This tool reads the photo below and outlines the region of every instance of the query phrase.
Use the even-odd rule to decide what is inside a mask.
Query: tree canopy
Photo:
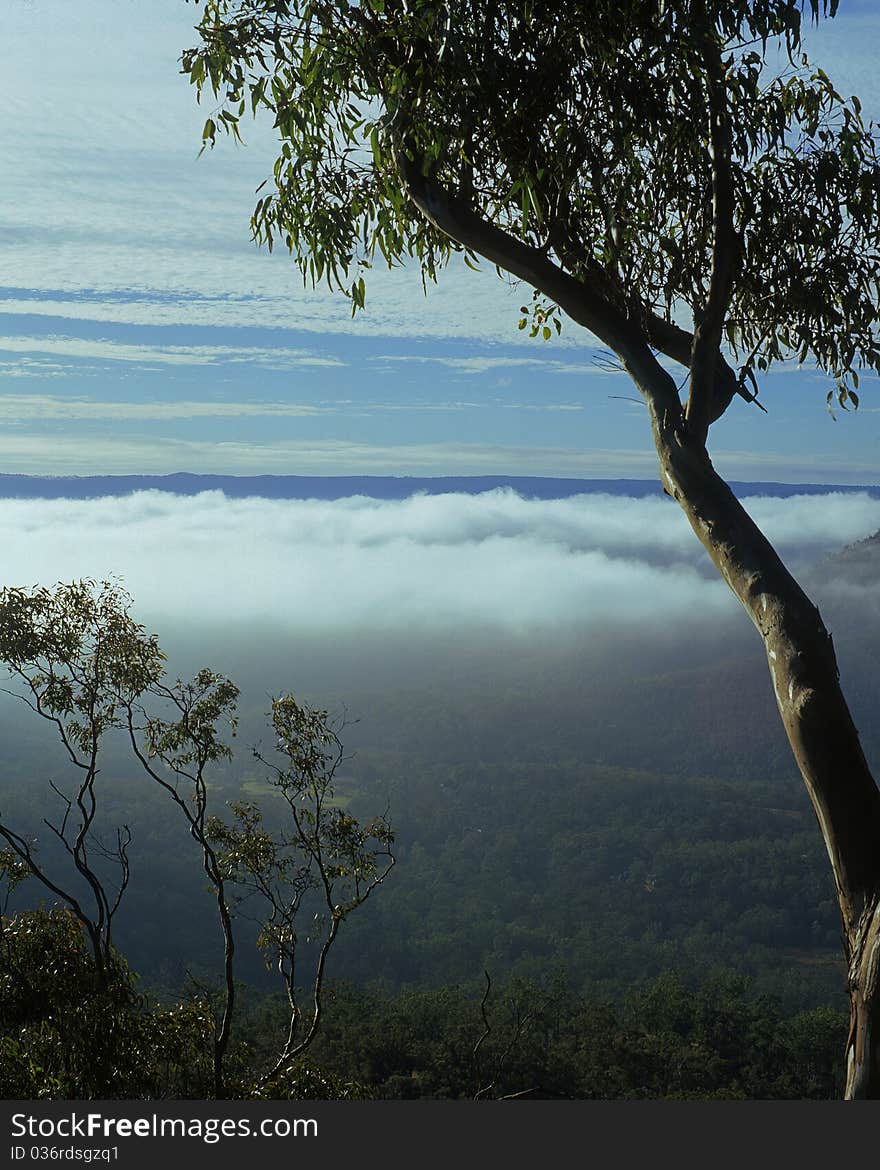
[[[256,240],[288,247],[307,282],[326,281],[363,307],[368,271],[378,256],[392,266],[413,257],[430,283],[457,251],[471,264],[479,254],[538,290],[520,321],[549,337],[562,309],[618,353],[635,337],[693,370],[688,416],[708,427],[738,391],[749,398],[757,392],[755,374],[784,359],[812,362],[835,379],[840,402],[858,404],[858,370],[880,368],[876,311],[880,285],[880,164],[873,127],[862,119],[859,99],[843,97],[823,70],[811,67],[802,49],[803,4],[789,0],[729,3],[716,0],[577,0],[551,9],[528,0],[204,0],[199,46],[183,54],[183,67],[201,94],[217,101],[204,126],[204,141],[213,145],[220,130],[238,136],[245,113],[268,111],[279,132],[281,150],[251,221]],[[810,16],[834,15],[836,0],[811,0]]]
[[[342,922],[380,886],[394,865],[392,829],[383,815],[364,825],[334,802],[334,776],[344,753],[328,712],[299,704],[290,694],[273,699],[271,718],[279,764],[253,752],[269,771],[270,786],[283,800],[293,828],[266,824],[257,803],[232,802],[233,827],[212,811],[208,777],[212,768],[233,756],[224,734],[235,734],[238,687],[225,677],[203,667],[191,681],[167,682],[159,640],[131,617],[131,598],[116,583],[85,580],[54,587],[0,589],[0,672],[8,675],[12,688],[0,687],[48,723],[59,735],[71,776],[48,784],[61,808],[53,820],[43,817],[51,848],[41,852],[39,838],[18,832],[0,810],[0,960],[10,976],[0,983],[0,1088],[7,1058],[32,1068],[41,1090],[71,1093],[81,1071],[43,1078],[41,1060],[54,1067],[59,1056],[94,1029],[94,999],[98,1016],[119,1005],[123,1023],[107,1025],[118,1040],[123,1026],[142,1024],[127,964],[116,948],[111,928],[129,885],[131,829],[117,826],[115,846],[104,843],[100,810],[106,795],[106,740],[119,732],[143,772],[173,803],[197,846],[215,905],[223,943],[223,981],[210,1029],[215,1097],[228,1089],[225,1068],[236,1005],[234,920],[240,903],[255,898],[262,906],[260,948],[284,980],[290,1016],[284,1047],[259,1082],[259,1091],[284,1081],[295,1058],[305,1052],[318,1032],[326,964]],[[42,1057],[44,996],[32,994],[29,970],[35,935],[37,949],[73,955],[79,968],[48,1007],[63,1022]],[[6,919],[6,895],[31,876],[55,899],[52,913]],[[304,948],[297,923],[308,910],[311,924]],[[20,1044],[6,1042],[7,1030],[20,1027]],[[32,1023],[36,1034],[33,1045],[25,1033]],[[197,1013],[192,1020],[200,1029],[206,1017]],[[301,1003],[307,985],[312,1006]],[[69,962],[58,967],[66,977]]]

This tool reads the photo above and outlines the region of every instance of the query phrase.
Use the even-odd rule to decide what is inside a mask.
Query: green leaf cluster
[[[527,0],[391,0],[384,4],[339,0],[206,0],[198,29],[202,43],[182,54],[183,68],[201,96],[207,92],[218,104],[204,131],[212,146],[220,129],[236,135],[243,110],[272,116],[281,145],[268,192],[257,203],[252,224],[255,239],[271,247],[280,238],[310,284],[323,280],[350,296],[354,310],[365,306],[365,277],[378,252],[390,267],[413,257],[428,283],[461,246],[434,226],[409,200],[400,165],[405,158],[484,220],[537,249],[576,279],[587,281],[634,322],[646,314],[699,316],[708,294],[712,260],[712,152],[709,128],[705,29],[720,55],[732,143],[734,281],[724,331],[731,353],[748,372],[787,359],[814,363],[838,380],[840,405],[856,404],[858,370],[880,368],[877,309],[880,286],[880,165],[875,127],[862,121],[860,101],[840,95],[823,70],[811,68],[802,51],[803,5],[794,0],[710,1],[698,8],[689,0],[576,0],[552,7]],[[833,15],[838,5],[812,0],[811,16]],[[545,339],[552,319],[532,328]]]
[[[147,1003],[122,957],[116,953],[109,979],[99,977],[83,928],[71,912],[57,909],[28,911],[0,921],[0,1096],[7,1099],[110,1098],[206,1096],[210,1078],[209,1041],[214,1024],[202,1005],[185,1002],[166,1009]]]

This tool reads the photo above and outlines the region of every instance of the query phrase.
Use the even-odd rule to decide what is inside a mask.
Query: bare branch
[[[657,361],[640,329],[590,285],[571,276],[551,260],[546,253],[517,239],[501,228],[485,220],[427,176],[419,166],[401,148],[397,153],[397,164],[412,201],[432,224],[463,246],[539,289],[549,297],[577,323],[588,329],[619,357],[645,396],[650,395],[659,409],[681,414],[681,407],[673,381]]]
[[[708,19],[704,0],[695,0],[694,7],[700,25],[709,113],[709,134],[712,182],[712,257],[708,297],[696,323],[690,361],[691,376],[686,415],[689,433],[701,443],[705,442],[713,415],[713,400],[720,345],[725,318],[732,294],[737,246],[734,222],[734,189],[732,165],[732,139],[721,48]]]

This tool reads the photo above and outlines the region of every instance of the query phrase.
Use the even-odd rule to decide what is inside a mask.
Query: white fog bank
[[[417,496],[401,502],[358,497],[336,501],[230,500],[217,491],[187,498],[152,491],[91,501],[2,500],[0,510],[3,585],[26,585],[87,577],[119,577],[134,597],[138,616],[147,623],[165,620],[235,624],[266,620],[287,630],[438,631],[453,623],[526,632],[586,623],[664,624],[737,609],[678,510],[669,500],[587,495],[556,501],[526,500],[505,489],[478,495]],[[788,560],[811,561],[880,529],[880,502],[863,493],[749,499],[746,506]]]

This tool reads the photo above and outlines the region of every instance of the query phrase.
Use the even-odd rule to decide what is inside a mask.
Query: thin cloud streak
[[[206,441],[116,433],[112,436],[55,434],[51,436],[7,432],[0,434],[0,463],[5,471],[36,475],[61,475],[132,474],[164,474],[184,471],[221,474],[380,475],[487,475],[571,476],[579,478],[654,477],[657,458],[645,451],[577,449],[449,443],[378,445],[336,439],[298,440],[272,442]]]
[[[470,375],[480,375],[491,371],[512,368],[535,368],[549,374],[568,374],[594,376],[616,376],[623,371],[610,370],[598,364],[590,362],[575,363],[562,361],[545,355],[541,357],[515,357],[511,355],[479,356],[468,358],[454,358],[437,355],[380,355],[371,361],[396,365],[413,364],[434,364]],[[511,339],[504,335],[505,343]]]
[[[343,414],[363,416],[374,413],[444,413],[482,408],[484,404],[460,401],[410,402],[380,402],[340,400],[333,403],[311,404],[271,401],[201,401],[181,400],[142,402],[96,400],[83,397],[65,397],[46,395],[1,394],[0,399],[0,418],[12,423],[28,420],[53,421],[88,421],[107,420],[130,421],[165,421],[196,418],[314,417]],[[581,412],[584,408],[578,403],[546,403],[494,402],[498,409],[542,412]],[[8,374],[0,362],[0,373]]]
[[[179,400],[155,402],[106,402],[83,398],[64,398],[42,395],[19,395],[7,394],[0,396],[0,419],[9,422],[29,420],[52,421],[89,421],[106,420],[129,421],[158,421],[205,418],[288,417],[313,417],[335,412],[334,408],[283,402],[220,402]]]
[[[37,337],[1,336],[0,341],[0,352],[49,355],[81,359],[95,359],[130,363],[198,366],[235,363],[249,363],[282,368],[288,365],[330,367],[344,367],[347,363],[338,358],[319,355],[309,351],[282,347],[254,348],[228,346],[137,345],[108,341],[59,336]]]
[[[183,471],[218,474],[381,475],[405,476],[490,475],[618,479],[637,478],[659,482],[656,455],[648,449],[618,448],[605,449],[445,442],[375,444],[331,438],[271,441],[205,441],[117,432],[111,437],[100,434],[32,434],[6,431],[0,435],[0,462],[5,472],[35,475],[166,474]],[[873,485],[877,480],[876,463],[835,457],[807,459],[796,456],[742,452],[716,454],[713,462],[728,479],[763,482]]]

